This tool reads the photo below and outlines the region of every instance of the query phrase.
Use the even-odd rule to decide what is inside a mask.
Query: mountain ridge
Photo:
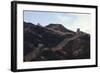
[[[37,47],[39,47],[39,44],[42,44],[42,49],[37,48],[39,49],[37,51],[41,50],[42,51],[37,53],[39,54],[31,54],[33,57],[33,55],[37,55],[36,57],[31,59],[30,57],[30,60],[24,59],[24,61],[39,61],[44,60],[42,61],[47,60],[58,60],[73,59],[83,59],[90,58],[90,35],[88,34],[83,33],[79,30],[76,32],[74,32],[65,28],[65,27],[60,24],[54,24],[50,25],[49,23],[49,25],[44,27],[40,25],[36,25],[31,23],[28,23],[24,22],[24,58],[26,58],[30,53],[34,52]],[[65,41],[64,40],[70,39],[75,37],[76,36],[80,36],[74,39],[70,40],[69,41],[68,43]],[[60,50],[55,47],[58,45],[58,47],[62,45],[60,44],[64,44],[61,48]],[[58,51],[51,50],[54,48],[58,49],[56,50]],[[82,35],[84,36],[81,36]]]

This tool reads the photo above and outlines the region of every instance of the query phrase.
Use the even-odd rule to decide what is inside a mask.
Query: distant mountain
[[[37,61],[54,60],[60,60],[77,59],[85,59],[90,58],[90,35],[86,33],[81,31],[78,28],[77,32],[72,31],[66,28],[61,24],[50,24],[47,26],[43,27],[39,24],[40,25],[31,24],[33,23],[28,23],[24,22],[24,61]]]

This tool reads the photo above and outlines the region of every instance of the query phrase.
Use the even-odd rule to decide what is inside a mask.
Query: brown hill
[[[84,33],[80,31],[74,32],[65,28],[65,27],[60,24],[51,24],[45,27],[40,26],[32,24],[33,23],[28,23],[24,22],[24,61],[39,61],[56,60],[60,60],[77,59],[85,59],[90,58],[90,35],[84,32]]]

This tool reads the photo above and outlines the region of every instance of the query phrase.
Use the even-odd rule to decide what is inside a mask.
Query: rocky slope
[[[70,31],[72,30],[67,29],[63,26],[60,24],[49,24],[48,26],[44,27],[43,27],[39,25],[35,25],[31,23],[28,23],[24,22],[24,60],[25,62],[30,61],[39,61],[56,60],[61,60],[78,59],[89,59],[90,57],[90,35],[86,33],[79,30],[76,32]]]

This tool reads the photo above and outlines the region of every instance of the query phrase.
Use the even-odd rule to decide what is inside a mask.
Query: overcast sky
[[[65,12],[67,13],[57,12],[46,12],[32,11],[24,11],[24,21],[26,22],[30,22],[34,24],[40,23],[42,26],[45,26],[51,23],[56,23],[61,24],[67,28],[71,30],[76,31],[78,27],[79,28],[81,29],[79,30],[89,33],[91,33],[91,15],[90,14],[76,13],[69,13]]]

